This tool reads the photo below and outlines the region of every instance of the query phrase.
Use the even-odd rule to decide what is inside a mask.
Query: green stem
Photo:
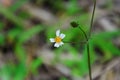
[[[96,0],[93,1],[95,1],[94,4],[93,11],[92,12],[92,16],[90,24],[90,30],[88,34],[89,34],[89,38],[90,38],[92,30],[94,17],[95,13],[96,5]]]
[[[88,58],[88,62],[89,74],[89,79],[92,80],[91,65],[90,56],[90,51],[89,38],[90,40],[92,30],[94,17],[95,13],[96,4],[96,0],[95,0],[94,4],[93,13],[92,11],[92,16],[90,24],[90,30],[88,36],[87,35],[84,30],[80,27],[79,28],[83,33],[87,41],[87,50]]]
[[[81,27],[78,27],[82,32],[84,35],[86,39],[87,42],[89,40],[86,33],[85,32]]]
[[[90,46],[88,41],[87,45],[87,49],[88,57],[88,62],[89,72],[89,76],[90,80],[92,80],[91,68],[91,64],[90,61],[91,63],[90,58]],[[95,1],[94,4],[92,15],[91,21],[90,24],[90,29],[88,38],[90,39],[92,31],[93,23],[95,13],[96,5],[96,0],[93,1]]]
[[[77,44],[80,44],[78,43],[82,44],[86,44],[87,42],[86,41],[80,42],[74,42],[62,41],[65,43]]]
[[[87,50],[88,58],[88,62],[89,74],[89,79],[92,80],[91,70],[91,66],[90,61],[91,63],[90,58],[90,48],[89,43],[89,39],[87,35],[84,30],[80,27],[79,26],[80,32],[81,30],[84,35],[87,41]]]
[[[92,76],[91,69],[91,65],[90,61],[91,63],[90,56],[90,46],[88,41],[87,45],[87,49],[88,57],[88,62],[89,74],[89,79],[92,80]]]

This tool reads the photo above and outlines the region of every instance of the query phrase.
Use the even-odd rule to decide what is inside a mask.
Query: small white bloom
[[[54,47],[59,47],[63,45],[64,43],[63,44],[62,40],[65,36],[65,34],[61,33],[60,35],[60,30],[57,30],[56,33],[56,37],[54,38],[50,38],[50,42],[55,42]]]

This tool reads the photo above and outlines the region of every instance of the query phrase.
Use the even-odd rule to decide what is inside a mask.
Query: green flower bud
[[[79,24],[74,21],[70,23],[73,28],[75,28],[79,26]]]

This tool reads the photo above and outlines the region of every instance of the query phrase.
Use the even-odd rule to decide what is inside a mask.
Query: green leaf
[[[36,72],[38,68],[38,66],[39,68],[42,63],[42,59],[38,58],[39,59],[36,59],[32,61],[30,69],[31,69],[33,73],[37,73]]]
[[[1,21],[0,24],[0,32],[4,27],[4,25]]]
[[[101,32],[97,34],[93,35],[93,37],[91,38],[95,39],[99,39],[103,38],[106,39],[110,39],[116,36],[120,36],[120,30],[116,30],[118,31],[106,32]]]
[[[5,65],[1,67],[0,70],[0,79],[3,80],[10,80],[11,76],[11,74],[10,67],[7,65]]]
[[[69,80],[64,77],[61,77],[60,80]]]
[[[53,37],[55,37],[56,31],[54,26],[49,26],[53,28],[46,29],[46,36],[49,43],[49,39]]]
[[[89,41],[89,45],[90,51],[90,56],[91,64],[94,63],[94,62],[96,58],[95,52],[94,49],[95,48],[93,43],[90,39]],[[88,59],[87,47],[86,46],[88,45],[85,45],[85,50],[84,48],[82,60],[86,62],[88,62],[87,58]]]
[[[67,35],[64,39],[64,41],[70,41],[71,42],[73,38],[74,40],[77,36],[78,41],[82,36],[81,37],[81,33],[78,28],[69,28],[71,29],[67,29],[67,31],[65,31],[66,36]],[[79,36],[78,37],[78,35],[79,35]]]
[[[5,17],[13,22],[20,27],[24,28],[25,27],[24,24],[23,20],[20,18],[14,15],[13,12],[12,12],[8,9],[1,5],[0,6],[0,13],[5,16]]]
[[[18,43],[22,43],[21,44],[26,42],[27,41],[31,38],[38,33],[40,33],[43,29],[43,27],[39,25],[35,26],[30,29],[26,31],[25,31],[19,35],[18,42]]]
[[[15,1],[17,2],[11,6],[10,9],[12,12],[16,11],[18,9],[24,4],[30,0],[17,0],[19,1]]]
[[[85,45],[85,49],[84,49],[82,58],[80,62],[79,61],[80,70],[80,74],[83,75],[87,73],[88,71],[88,58],[87,47],[86,46],[88,45]],[[90,61],[92,65],[95,61],[96,59],[96,56],[94,50],[94,46],[91,40],[89,40],[90,52]]]
[[[16,50],[14,50],[15,52],[17,57],[20,61],[24,61],[26,58],[26,52],[22,45],[17,43],[14,49]]]
[[[115,44],[114,46],[111,41],[104,39],[100,38],[98,39],[94,39],[93,41],[95,45],[97,45],[101,50],[102,48],[103,53],[104,51],[104,56],[105,58],[103,59],[108,60],[112,58],[112,55],[120,55],[120,51],[116,46],[115,48]]]
[[[0,34],[0,45],[4,45],[5,43],[5,36],[2,34]]]
[[[25,11],[21,11],[18,15],[19,17],[25,20],[30,18],[31,14],[30,16],[29,12]]]
[[[24,80],[27,75],[27,68],[25,62],[22,62],[17,65],[16,66],[15,72],[13,80]]]
[[[69,5],[65,8],[67,9],[67,13],[70,15],[72,15],[80,11],[81,8],[79,7],[78,9],[77,0],[70,0],[69,3]]]
[[[8,38],[10,41],[14,41],[17,36],[18,38],[19,33],[20,35],[22,31],[18,28],[15,28],[11,30],[8,32]]]

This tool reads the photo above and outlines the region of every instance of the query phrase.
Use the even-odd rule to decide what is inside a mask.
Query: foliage
[[[8,63],[7,63],[1,67],[0,68],[0,79],[5,80],[24,80],[30,71],[34,74],[37,74],[37,69],[41,66],[44,61],[40,58],[35,59],[31,61],[30,65],[26,65],[27,52],[26,51],[24,47],[24,44],[28,42],[31,38],[40,33],[43,31],[45,32],[46,41],[49,43],[49,39],[51,36],[55,36],[55,33],[56,29],[61,29],[61,27],[57,25],[47,25],[49,26],[38,24],[40,25],[35,25],[26,29],[24,21],[25,19],[29,19],[30,15],[26,11],[22,11],[17,15],[16,16],[15,12],[20,9],[22,5],[28,2],[30,0],[19,0],[16,4],[11,6],[12,7],[7,8],[0,5],[0,14],[2,15],[8,20],[15,25],[14,26],[14,27],[9,29],[6,33],[4,32],[5,24],[5,23],[1,21],[0,24],[0,47],[3,47],[9,42],[10,43],[14,46],[14,50],[13,51],[18,60],[19,60],[17,64],[13,63],[14,62]],[[65,41],[75,42],[78,44],[65,43],[65,45],[57,49],[53,49],[54,52],[56,57],[54,62],[59,62],[63,64],[71,70],[71,74],[75,76],[81,76],[85,75],[88,71],[87,57],[86,46],[85,44],[81,44],[78,42],[83,41],[85,41],[85,37],[83,36],[82,32],[80,32],[78,28],[72,28],[70,27],[66,29],[62,29],[61,31],[66,34]],[[89,42],[90,42],[91,62],[91,64],[94,64],[96,60],[100,60],[101,62],[105,62],[111,59],[116,56],[120,56],[120,50],[113,44],[112,40],[117,37],[120,36],[120,30],[116,30],[118,31],[108,32],[101,32],[94,35],[92,35],[92,37]],[[75,18],[70,21],[74,21],[77,22],[86,33],[88,32],[89,18],[90,14],[81,11],[81,7],[80,9],[77,4],[77,0],[70,0],[68,4],[70,5],[66,7],[65,6],[61,0],[59,0],[55,2],[54,0],[49,0],[51,1],[50,3],[52,6],[54,11],[58,12],[58,14],[62,12],[62,14],[65,14],[69,16],[73,16],[80,13],[80,16],[73,17]],[[68,52],[65,54],[69,53],[69,55],[72,55],[72,59],[67,59],[61,60],[60,57],[64,52]],[[103,56],[101,60],[101,58],[96,50],[96,48],[100,50],[103,53],[101,53]],[[66,78],[62,77],[61,80],[67,80]],[[111,6],[111,4],[107,5],[110,6]],[[41,4],[44,2],[43,0]],[[64,22],[65,21],[61,22],[64,23]],[[12,77],[13,75],[14,77],[14,78]]]

